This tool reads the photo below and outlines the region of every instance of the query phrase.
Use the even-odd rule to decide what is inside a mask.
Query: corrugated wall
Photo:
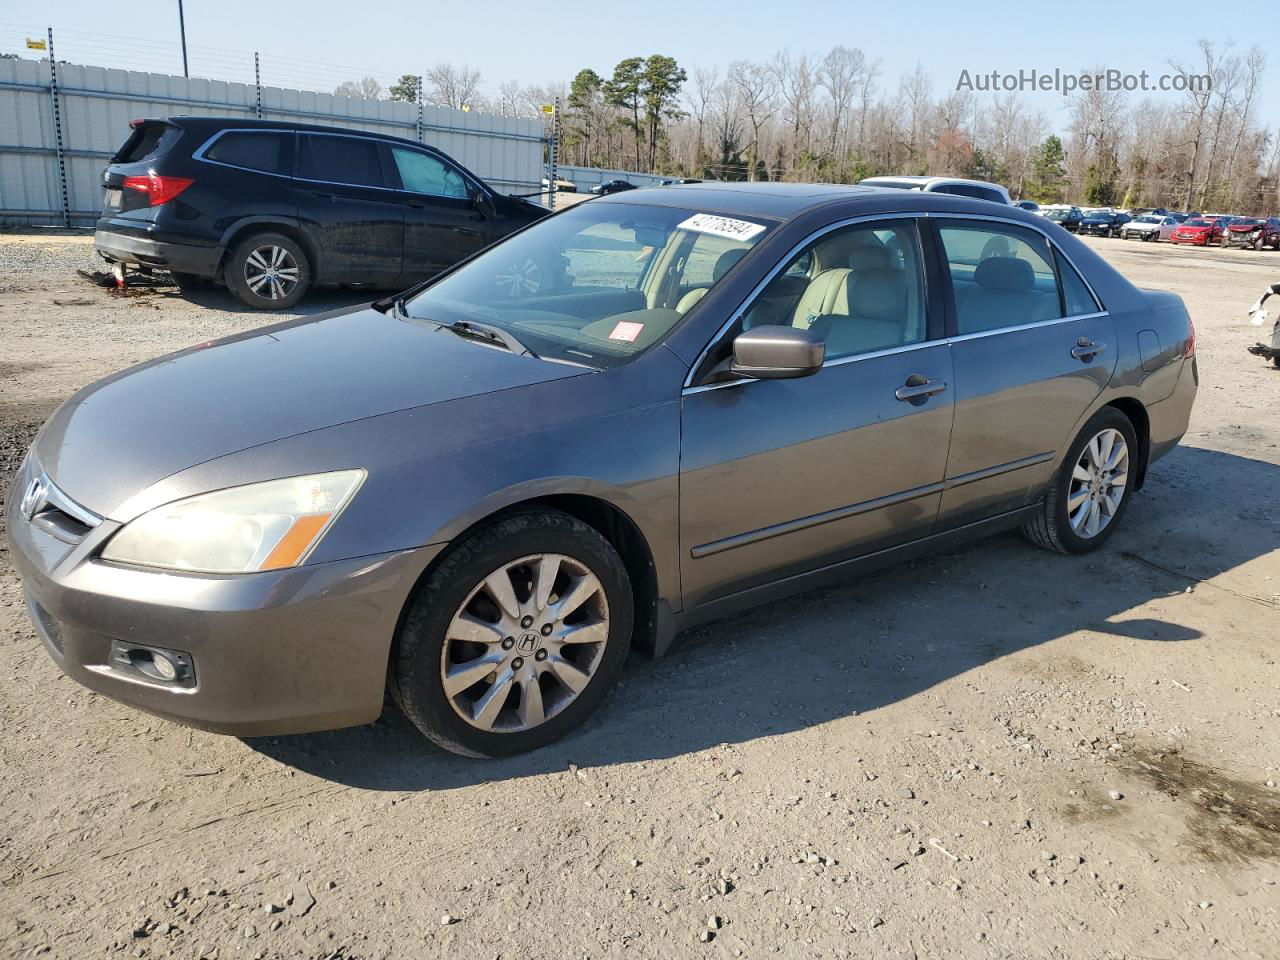
[[[101,207],[101,169],[127,137],[129,121],[141,117],[187,114],[253,117],[259,88],[245,84],[59,63],[60,113],[69,202],[74,224],[91,226]],[[62,207],[48,61],[0,59],[0,223],[62,224]],[[536,119],[510,118],[424,106],[421,140],[446,152],[502,192],[537,193],[543,173],[543,125]],[[266,86],[261,88],[263,118],[349,127],[415,139],[418,119],[417,104],[368,100]]]

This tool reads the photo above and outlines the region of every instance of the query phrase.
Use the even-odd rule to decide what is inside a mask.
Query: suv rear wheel
[[[242,240],[231,252],[224,269],[224,277],[227,287],[246,305],[255,309],[270,310],[287,309],[299,302],[311,286],[312,274],[306,254],[294,240],[279,233],[259,233]]]

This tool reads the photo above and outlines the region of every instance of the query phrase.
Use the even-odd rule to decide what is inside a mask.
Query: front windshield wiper
[[[448,322],[431,318],[422,318],[460,336],[500,346],[515,354],[541,360],[539,355],[508,331],[498,326],[470,320],[460,320]],[[389,307],[398,319],[414,319],[407,313],[406,304],[409,294],[389,297],[373,305],[385,309]]]
[[[448,323],[434,319],[433,322],[461,336],[503,346],[513,353],[539,359],[536,353],[508,331],[498,326],[469,320],[459,320]]]

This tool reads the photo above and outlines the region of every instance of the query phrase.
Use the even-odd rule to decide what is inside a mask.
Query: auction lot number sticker
[[[728,217],[706,214],[697,214],[679,223],[677,228],[710,234],[733,240],[747,241],[767,229],[762,225]]]

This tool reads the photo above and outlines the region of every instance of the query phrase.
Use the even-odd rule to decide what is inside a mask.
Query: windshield
[[[1065,219],[1068,217],[1068,211],[1062,210],[1050,210],[1045,214],[1047,218],[1056,220]]]
[[[1161,222],[1160,218],[1153,216],[1142,216],[1136,219],[1138,223],[1154,224],[1158,224]]]
[[[661,339],[773,227],[773,223],[701,213],[693,209],[588,201],[546,220],[502,242],[409,300],[404,308],[409,317],[448,325],[461,321],[481,322],[504,330],[541,357],[605,368],[623,363]]]

